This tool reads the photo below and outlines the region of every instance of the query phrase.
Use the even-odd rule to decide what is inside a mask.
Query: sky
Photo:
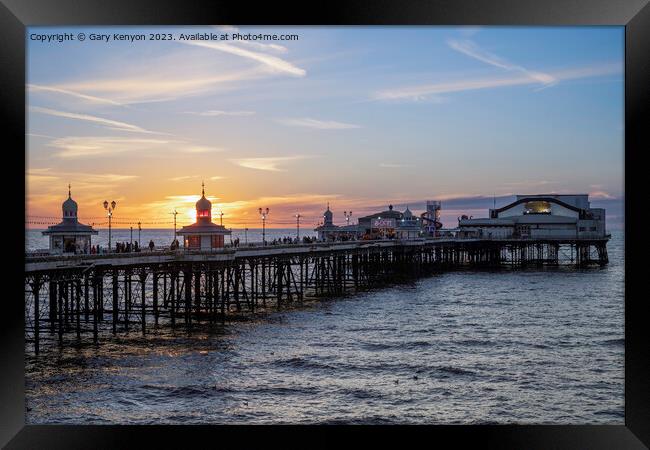
[[[608,207],[608,224],[622,224],[624,141],[624,27],[260,27],[217,26],[211,27],[32,27],[27,30],[27,92],[26,207],[28,227],[44,228],[41,223],[58,222],[70,182],[82,222],[102,224],[104,200],[116,200],[115,224],[141,222],[153,228],[168,227],[176,208],[179,226],[195,222],[194,204],[201,195],[201,182],[213,206],[213,217],[230,227],[261,227],[258,207],[270,208],[267,227],[291,227],[298,212],[305,227],[318,224],[329,201],[336,223],[345,224],[344,211],[353,211],[352,223],[361,215],[386,209],[389,204],[421,213],[426,200],[442,200],[443,225],[454,227],[457,215],[487,216],[487,207],[507,205],[514,194],[553,193],[589,193],[592,206]],[[115,41],[114,34],[172,34],[173,40]],[[85,41],[40,41],[34,36],[84,32]],[[296,35],[292,40],[233,40],[234,34]],[[228,34],[229,40],[179,40],[180,34]],[[109,41],[91,39],[92,34],[109,34]]]

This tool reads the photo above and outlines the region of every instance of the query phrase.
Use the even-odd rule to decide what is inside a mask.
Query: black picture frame
[[[0,0],[0,114],[5,127],[2,143],[4,157],[11,160],[3,174],[5,207],[4,276],[0,330],[2,397],[0,404],[0,443],[7,448],[119,448],[136,446],[137,439],[147,438],[147,446],[185,448],[197,439],[206,439],[214,445],[223,444],[224,434],[249,444],[251,435],[247,428],[211,426],[24,426],[24,315],[23,294],[24,241],[10,237],[24,235],[24,227],[14,213],[13,199],[25,193],[25,158],[19,150],[25,147],[25,27],[35,25],[185,25],[193,24],[286,25],[625,25],[625,346],[625,426],[495,426],[354,427],[350,428],[307,426],[298,429],[323,435],[327,444],[350,439],[352,435],[381,441],[387,433],[400,432],[412,439],[423,439],[426,446],[446,440],[455,446],[471,443],[484,447],[541,449],[556,448],[647,448],[650,444],[650,371],[650,333],[644,313],[643,278],[642,191],[635,190],[641,186],[643,164],[640,156],[650,148],[647,114],[650,100],[650,6],[647,0],[544,0],[482,0],[402,1],[375,0],[317,1],[280,5],[275,2],[253,4],[249,2],[148,0]],[[295,439],[296,427],[263,427],[255,430],[258,437],[287,444],[309,445],[310,441]],[[334,428],[345,433],[337,436],[329,435]]]

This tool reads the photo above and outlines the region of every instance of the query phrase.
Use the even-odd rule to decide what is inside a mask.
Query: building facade
[[[393,209],[393,205],[389,205],[387,210],[359,218],[357,224],[338,226],[333,224],[333,214],[328,204],[327,210],[323,213],[323,224],[314,229],[318,234],[318,240],[323,241],[358,239],[414,239],[423,235],[423,220],[412,213],[408,207],[402,212]]]
[[[602,238],[606,236],[605,219],[605,210],[601,208],[591,208],[587,194],[571,195],[544,194],[534,195],[517,195],[515,201],[503,207],[490,209],[488,218],[471,218],[463,217],[459,219],[459,237],[496,238],[526,238],[539,239]]]
[[[42,232],[43,235],[49,236],[49,251],[53,254],[86,254],[90,252],[91,245],[91,236],[99,233],[90,226],[83,224],[78,221],[78,205],[71,197],[70,184],[69,187],[68,197],[62,204],[63,221],[56,225],[49,226],[47,230]]]
[[[188,249],[199,250],[207,250],[219,248],[223,248],[225,244],[225,236],[232,233],[221,225],[214,224],[211,219],[211,211],[212,207],[211,202],[205,197],[204,186],[202,184],[202,197],[196,202],[196,223],[185,226],[178,231],[178,234],[184,237],[184,247]]]

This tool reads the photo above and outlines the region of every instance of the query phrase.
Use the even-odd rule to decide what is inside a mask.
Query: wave
[[[271,364],[276,366],[303,369],[335,370],[337,368],[326,363],[322,363],[312,360],[299,357],[292,357],[292,358],[276,360],[271,362]]]

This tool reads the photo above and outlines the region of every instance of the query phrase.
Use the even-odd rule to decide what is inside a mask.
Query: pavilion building
[[[68,198],[63,202],[62,207],[63,216],[62,221],[58,225],[49,226],[47,230],[42,232],[44,235],[49,236],[49,249],[50,253],[54,254],[89,253],[91,246],[91,236],[99,233],[90,226],[83,224],[78,221],[78,205],[71,197],[70,184],[69,187]]]
[[[327,210],[323,214],[323,223],[313,230],[317,232],[318,240],[321,241],[334,240],[339,233],[341,227],[334,225],[333,220],[333,214],[331,210],[330,210],[329,201],[327,205]]]
[[[185,226],[178,231],[179,235],[184,236],[184,244],[185,248],[197,250],[207,250],[224,247],[224,236],[232,233],[221,225],[214,224],[211,219],[211,215],[212,203],[205,197],[204,186],[202,184],[202,197],[196,202],[196,223]]]
[[[536,194],[532,195],[517,195],[515,201],[500,208],[489,209],[489,218],[468,218],[464,216],[459,219],[459,236],[464,237],[489,238],[526,238],[545,239],[602,238],[606,237],[605,212],[604,208],[591,208],[587,194],[568,195],[564,194]]]

